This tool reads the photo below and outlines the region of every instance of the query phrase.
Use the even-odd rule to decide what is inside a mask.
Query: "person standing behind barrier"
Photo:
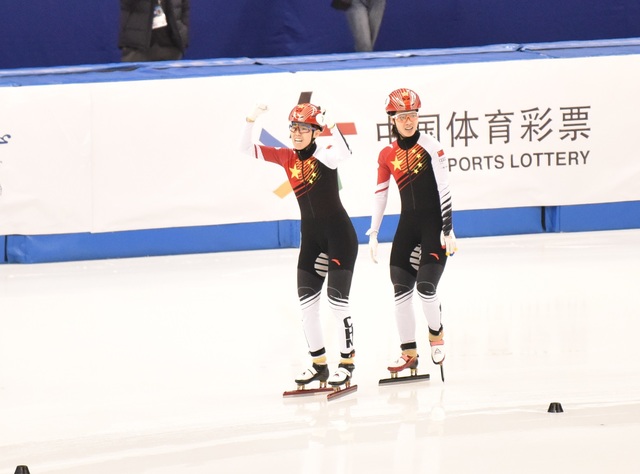
[[[318,106],[308,103],[302,103],[295,106],[289,114],[289,128],[292,148],[266,146],[252,143],[254,123],[267,109],[266,105],[257,106],[247,117],[240,145],[241,152],[246,155],[281,166],[285,171],[298,203],[301,219],[301,240],[297,266],[297,283],[299,300],[302,311],[302,325],[311,358],[311,366],[294,379],[299,388],[318,380],[323,388],[327,382],[334,387],[349,386],[354,368],[355,349],[353,339],[353,327],[349,304],[349,295],[358,249],[358,240],[353,224],[341,202],[339,194],[338,165],[350,157],[351,153],[344,138],[336,125]],[[336,319],[340,352],[340,361],[337,369],[330,377],[328,366],[320,316],[320,297],[325,278],[327,279],[327,295],[331,312]],[[326,127],[332,131],[325,144],[319,144],[316,140]]]
[[[190,8],[190,0],[120,0],[120,28],[118,45],[122,53],[121,61],[126,62],[135,62],[173,60],[181,60],[188,45]]]
[[[380,29],[386,4],[386,0],[333,0],[331,6],[336,9],[345,11],[349,25],[354,41],[355,52],[370,52],[374,50],[375,43]]]
[[[407,368],[415,373],[418,363],[418,355],[416,339],[416,323],[413,309],[412,296],[415,288],[422,303],[422,309],[427,321],[432,360],[442,368],[445,355],[440,303],[436,290],[449,256],[453,255],[457,250],[452,220],[452,201],[448,179],[448,163],[442,146],[432,135],[418,131],[420,98],[413,90],[402,88],[390,93],[386,101],[386,109],[391,125],[391,133],[395,140],[380,151],[378,159],[378,171],[371,225],[368,231],[370,254],[373,262],[377,263],[378,235],[387,202],[391,175],[395,180],[400,194],[401,208],[400,218],[392,244],[390,259],[390,276],[394,292],[396,321],[401,344],[401,356],[387,367],[393,376]]]

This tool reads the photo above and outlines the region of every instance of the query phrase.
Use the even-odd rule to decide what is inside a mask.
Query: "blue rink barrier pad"
[[[125,231],[102,233],[82,233],[51,235],[12,235],[4,237],[4,263],[35,263],[202,253],[284,248],[297,248],[300,242],[300,222],[296,220],[281,221]],[[631,202],[554,207],[535,207],[458,211],[454,212],[454,228],[457,237],[472,237],[560,232],[615,230],[630,228],[640,228],[640,201]],[[384,218],[379,235],[380,242],[388,242],[392,240],[399,219],[399,215],[389,215]],[[366,233],[370,224],[370,217],[358,217],[353,219],[360,245],[369,242]]]
[[[640,228],[640,201],[627,202],[577,205],[546,208],[545,216],[545,227],[552,232],[570,232],[629,229]]]
[[[100,233],[83,233],[44,235],[18,235],[8,236],[6,240],[5,263],[36,263],[168,255],[211,252],[278,248],[291,246],[290,226],[287,221],[255,223],[140,230]]]

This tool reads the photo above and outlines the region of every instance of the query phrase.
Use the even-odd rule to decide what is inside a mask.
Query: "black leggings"
[[[354,269],[358,251],[358,243],[356,233],[348,216],[344,214],[324,219],[304,219],[301,224],[301,244],[298,262],[298,279],[299,297],[301,290],[307,294],[303,287],[311,288],[315,293],[320,292],[325,279],[328,275],[328,294],[334,293],[340,298],[348,299],[351,285],[351,277]]]
[[[442,221],[439,214],[428,215],[402,214],[400,219],[392,245],[390,260],[390,275],[396,295],[412,290],[418,280],[418,291],[426,294],[435,292],[447,261],[445,250],[441,248],[440,237],[442,226]]]

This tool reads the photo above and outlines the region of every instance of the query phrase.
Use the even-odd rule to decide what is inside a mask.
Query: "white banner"
[[[354,157],[340,168],[343,202],[351,216],[369,216],[379,150],[389,142],[384,103],[389,91],[401,87],[413,88],[422,98],[421,129],[436,136],[443,144],[450,166],[455,210],[580,204],[640,200],[640,158],[633,138],[636,111],[640,106],[640,55],[455,64],[390,68],[241,75],[236,76],[10,88],[0,89],[0,234],[34,234],[88,231],[94,232],[294,219],[300,216],[282,168],[239,155],[238,144],[246,113],[258,102],[266,102],[271,110],[261,118],[265,143],[289,145],[287,116],[302,92],[312,92],[311,101],[327,109],[345,131]],[[398,193],[392,193],[387,213],[399,213]],[[603,81],[602,70],[614,83]]]
[[[0,88],[0,234],[31,234],[88,231],[91,227],[91,168],[92,164],[90,123],[88,119],[91,108],[90,86],[85,85],[64,86]]]

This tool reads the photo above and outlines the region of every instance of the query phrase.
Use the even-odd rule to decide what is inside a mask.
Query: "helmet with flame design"
[[[324,128],[324,116],[322,110],[318,106],[308,103],[300,103],[292,109],[289,115],[289,121],[292,122],[302,123],[314,126],[321,130]]]
[[[391,92],[386,100],[385,107],[386,105],[386,111],[389,115],[393,115],[399,112],[403,112],[417,110],[421,107],[421,102],[419,96],[413,90],[405,88],[401,88]]]

